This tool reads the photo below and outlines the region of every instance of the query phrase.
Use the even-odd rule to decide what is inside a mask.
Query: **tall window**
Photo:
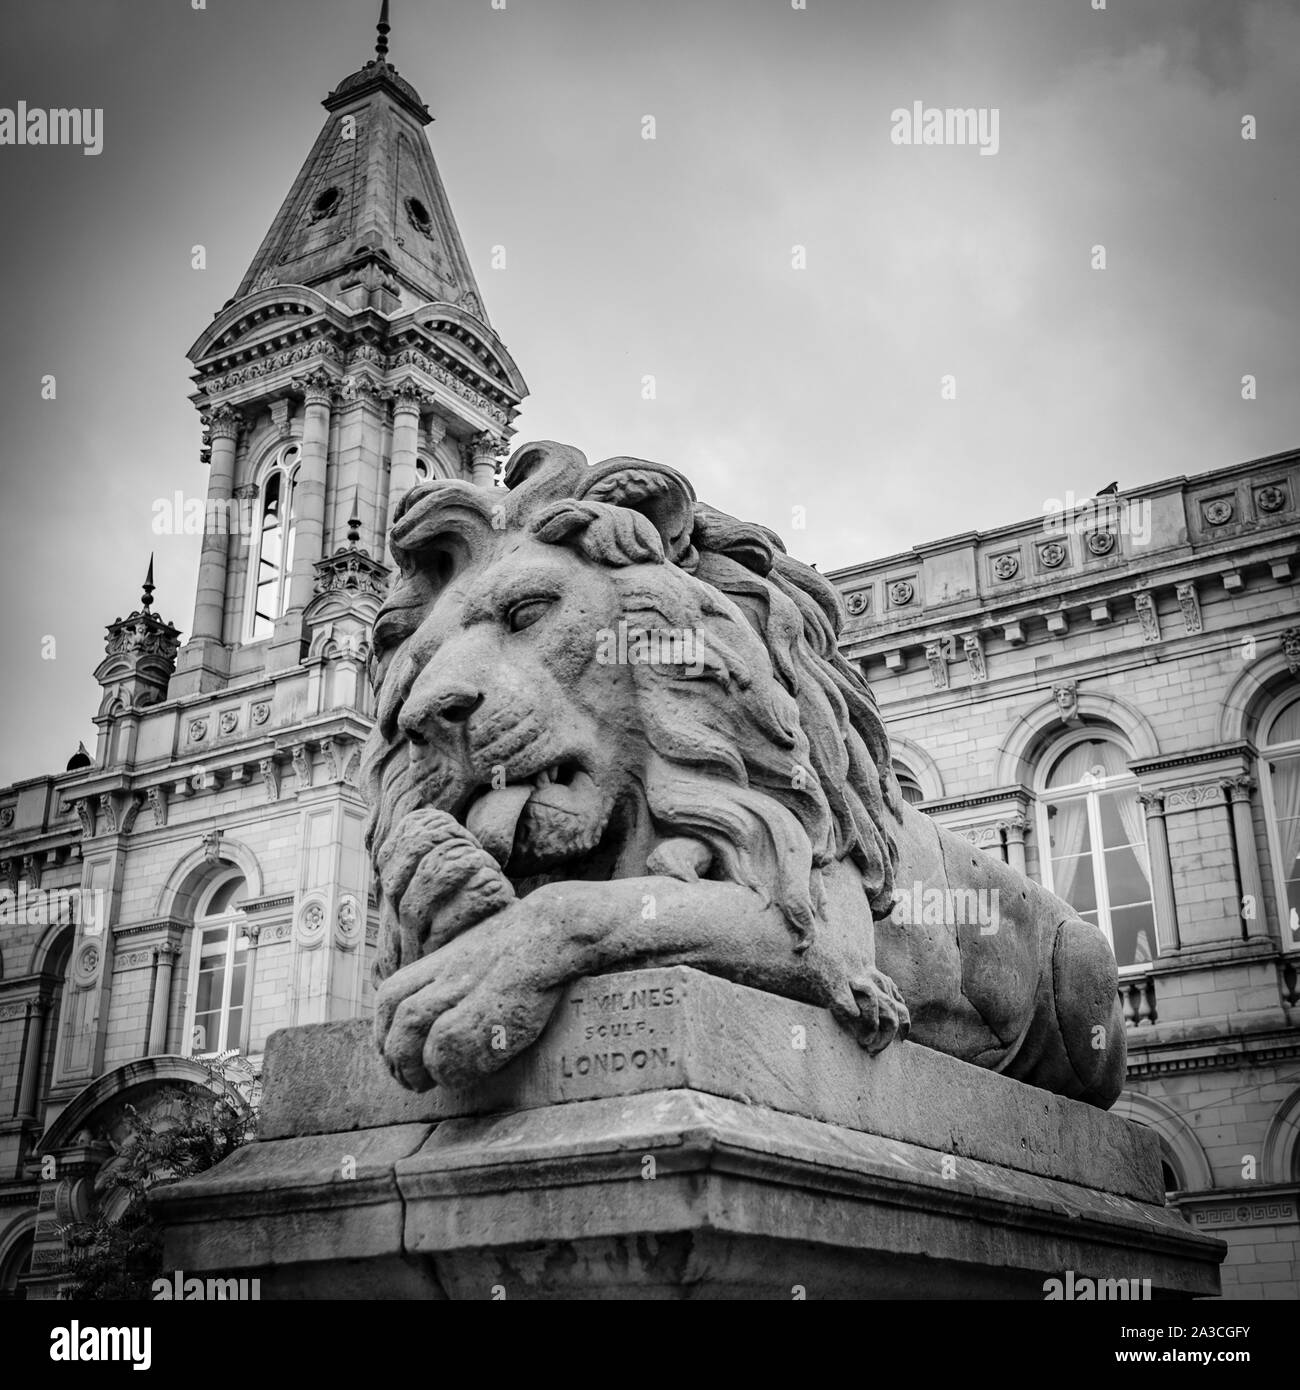
[[[245,918],[241,906],[245,893],[245,881],[238,873],[223,877],[208,888],[196,911],[186,1031],[186,1056],[212,1055],[242,1046],[248,941],[244,933]]]
[[[294,501],[300,447],[296,443],[283,446],[272,458],[261,485],[254,524],[250,562],[250,592],[246,617],[244,641],[257,641],[272,636],[275,620],[284,613],[293,561],[295,524]]]
[[[1275,869],[1277,900],[1294,944],[1300,944],[1300,697],[1290,694],[1268,711],[1261,723],[1263,734],[1260,759],[1262,787],[1270,821],[1270,841]]]
[[[1097,925],[1111,942],[1119,966],[1133,966],[1153,959],[1157,950],[1153,903],[1143,810],[1137,799],[1137,782],[1127,768],[1124,750],[1106,739],[1086,735],[1056,746],[1044,761],[1045,772],[1039,790],[1039,844],[1045,847],[1044,884],[1068,902],[1083,919]]]

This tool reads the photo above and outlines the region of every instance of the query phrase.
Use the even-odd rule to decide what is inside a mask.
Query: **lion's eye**
[[[549,598],[534,598],[517,603],[506,612],[506,623],[511,632],[518,632],[537,622],[552,605],[553,600]]]

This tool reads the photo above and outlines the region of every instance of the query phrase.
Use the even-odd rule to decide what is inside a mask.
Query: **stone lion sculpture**
[[[371,666],[378,715],[363,764],[381,916],[376,1038],[392,1072],[407,1088],[472,1084],[535,1041],[571,980],[634,966],[685,964],[764,990],[826,1007],[873,1054],[900,1036],[1102,1108],[1120,1093],[1126,1052],[1114,957],[1102,935],[1055,896],[906,805],[891,771],[889,740],[868,684],[837,650],[841,601],[827,580],[787,555],[775,534],[697,503],[688,481],[670,468],[625,457],[590,466],[576,449],[544,442],[514,452],[502,492],[444,479],[415,486],[399,506],[389,543],[401,573],[375,621]],[[957,911],[975,900],[994,911]]]

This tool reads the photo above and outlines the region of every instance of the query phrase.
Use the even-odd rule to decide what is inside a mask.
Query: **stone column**
[[[248,938],[249,944],[246,954],[241,1030],[238,1045],[239,1051],[243,1056],[248,1056],[251,1031],[258,944],[260,933],[260,924],[246,923],[243,928],[243,934]]]
[[[417,482],[416,470],[420,413],[425,398],[415,382],[407,380],[395,389],[393,400],[393,431],[388,496],[386,533],[391,529],[399,501]]]
[[[1000,824],[1000,828],[1004,831],[1007,854],[1007,861],[1013,869],[1023,875],[1027,873],[1025,841],[1029,823],[1024,815],[1017,815]]]
[[[50,1001],[46,999],[38,997],[28,1001],[26,1033],[20,1081],[18,1115],[35,1117],[44,1040],[44,1024]]]
[[[1146,817],[1147,843],[1152,888],[1158,950],[1160,954],[1178,950],[1180,941],[1167,828],[1165,821],[1165,801],[1163,792],[1139,793],[1138,798],[1144,809]]]
[[[491,489],[495,486],[495,477],[497,465],[496,456],[501,450],[501,443],[484,433],[475,436],[472,442],[472,465],[471,482],[478,486]]]
[[[1250,799],[1255,782],[1248,776],[1243,775],[1225,780],[1223,786],[1231,805],[1231,817],[1242,901],[1237,905],[1243,924],[1243,935],[1252,938],[1265,938],[1268,932]],[[1248,913],[1247,904],[1253,904],[1253,913]]]
[[[173,967],[180,948],[170,943],[163,943],[154,948],[155,965],[148,1045],[148,1056],[163,1054],[166,1050]]]
[[[295,522],[294,556],[287,611],[301,611],[310,603],[315,591],[315,565],[323,556],[326,485],[332,379],[323,371],[317,371],[296,383],[304,393],[305,410],[298,476],[293,503]]]
[[[207,506],[200,562],[192,638],[222,641],[229,537],[228,519],[233,488],[236,446],[241,420],[239,413],[227,406],[217,406],[208,416],[210,447],[210,470]]]

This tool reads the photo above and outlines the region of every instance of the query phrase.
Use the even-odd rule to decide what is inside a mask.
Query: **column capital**
[[[208,429],[210,440],[214,442],[219,439],[236,440],[244,423],[243,415],[236,409],[228,405],[223,404],[212,408],[205,417],[205,423]]]
[[[153,948],[153,955],[156,962],[161,965],[172,965],[181,953],[181,947],[169,941],[157,944]]]
[[[1008,840],[1023,841],[1030,829],[1030,821],[1024,813],[1018,812],[999,821],[996,827],[1007,835]]]
[[[407,413],[417,416],[432,404],[432,398],[414,378],[407,377],[393,384],[384,394],[384,398],[391,402],[394,419],[400,413]]]
[[[1254,779],[1247,775],[1239,775],[1221,780],[1221,785],[1232,803],[1249,801],[1255,785]]]
[[[472,436],[469,442],[469,446],[473,459],[477,463],[493,460],[507,451],[506,441],[485,431]]]
[[[317,369],[293,380],[294,387],[302,393],[305,406],[323,405],[328,407],[338,390],[338,383],[333,375],[321,368]]]
[[[1156,817],[1163,817],[1165,810],[1165,793],[1161,791],[1151,791],[1139,790],[1137,798],[1142,805],[1148,819]]]

